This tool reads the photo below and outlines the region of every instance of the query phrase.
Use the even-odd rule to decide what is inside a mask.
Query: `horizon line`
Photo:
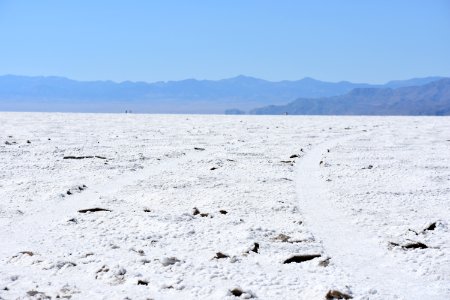
[[[307,76],[300,79],[291,80],[287,79],[283,80],[269,80],[257,77],[240,74],[235,76],[215,80],[213,79],[206,79],[188,78],[177,80],[165,80],[155,81],[133,80],[129,80],[119,81],[107,79],[85,80],[75,79],[70,77],[58,75],[21,75],[8,73],[0,75],[0,77],[5,77],[9,76],[14,77],[45,78],[53,78],[64,79],[72,81],[83,82],[109,82],[117,84],[132,83],[143,83],[147,84],[168,83],[174,82],[193,81],[203,81],[216,82],[236,79],[241,78],[245,78],[255,80],[263,81],[272,83],[291,82],[295,82],[309,80],[327,83],[345,83],[360,84],[379,85],[383,85],[394,82],[399,81],[403,81],[419,79],[434,78],[441,78],[439,79],[450,78],[449,76],[432,75],[421,77],[416,76],[404,79],[395,79],[389,80],[383,83],[378,83],[356,82],[351,81],[347,80],[333,81],[326,81],[314,78]]]

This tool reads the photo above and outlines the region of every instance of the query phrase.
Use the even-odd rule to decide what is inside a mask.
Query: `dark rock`
[[[436,229],[436,222],[431,223],[428,227],[427,227],[422,231],[432,231]]]
[[[294,154],[290,156],[290,159],[294,158],[298,158],[300,156],[298,154]]]
[[[259,247],[260,247],[259,243],[254,243],[253,247],[250,251],[257,253],[259,253]]]
[[[93,208],[78,210],[79,213],[95,212],[105,211],[110,212],[111,212],[111,210],[102,208],[100,208],[96,207],[98,208]]]
[[[227,255],[221,252],[217,252],[215,256],[213,257],[216,259],[229,258],[229,255]]]
[[[147,286],[148,285],[148,281],[142,280],[138,280],[137,284],[139,285],[143,285]]]
[[[407,250],[412,249],[424,249],[428,248],[428,246],[420,242],[413,242],[403,245],[401,245],[397,243],[393,242],[389,242],[389,245],[392,247],[400,247]]]
[[[234,288],[234,289],[230,291],[232,295],[237,296],[235,297],[240,297],[243,293],[243,291],[242,290],[238,288]]]
[[[98,273],[105,273],[110,271],[109,267],[105,265],[103,265],[100,269],[95,272]]]
[[[311,260],[315,258],[321,257],[321,255],[319,254],[315,254],[311,255],[295,255],[287,259],[283,262],[283,264],[296,263],[300,263]]]
[[[73,262],[69,261],[60,261],[56,263],[56,266],[59,270],[60,269],[66,266],[69,267],[73,267],[77,266],[77,264]]]
[[[144,256],[145,255],[145,251],[141,249],[137,250],[136,250],[132,248],[132,249],[129,250],[132,251],[140,255],[140,256]]]
[[[64,156],[63,159],[78,159],[76,160],[82,159],[95,158],[104,159],[108,159],[105,157],[96,155],[94,156]]]
[[[342,292],[335,290],[329,290],[325,297],[327,300],[338,299],[350,299],[354,298],[352,296]]]
[[[250,252],[259,253],[259,249],[260,247],[259,243],[257,243],[255,242],[251,248],[244,253],[246,254],[250,254]]]
[[[206,217],[210,216],[209,213],[202,213],[195,207],[194,206],[192,214],[195,215],[200,215],[202,217]]]
[[[226,215],[228,212],[225,210],[219,210],[220,213]]]
[[[403,249],[424,249],[428,248],[428,246],[420,242],[412,242],[414,243],[410,243],[402,246]]]
[[[205,149],[206,148],[194,147],[195,150],[200,151],[204,151]]]

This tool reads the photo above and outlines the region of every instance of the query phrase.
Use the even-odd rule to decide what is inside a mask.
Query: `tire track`
[[[306,224],[318,239],[322,241],[324,248],[335,264],[349,274],[354,284],[352,288],[355,298],[374,299],[443,299],[440,293],[433,287],[424,283],[425,278],[419,278],[414,274],[406,272],[398,262],[386,255],[386,251],[383,247],[382,241],[365,233],[363,228],[357,228],[350,222],[344,212],[335,206],[327,189],[323,175],[321,162],[327,150],[332,148],[341,143],[347,142],[356,136],[351,136],[326,142],[312,149],[297,165],[297,194],[301,211]]]
[[[39,249],[51,249],[54,239],[60,238],[61,233],[52,233],[52,229],[61,224],[62,220],[67,220],[78,211],[96,206],[100,201],[100,197],[113,197],[124,188],[161,173],[163,170],[174,169],[182,162],[189,159],[189,155],[186,155],[181,158],[175,159],[171,159],[156,166],[151,165],[147,165],[141,170],[129,172],[125,175],[118,175],[111,179],[99,184],[92,186],[88,184],[89,188],[80,193],[73,194],[63,200],[58,199],[41,204],[42,209],[25,216],[15,223],[5,227],[0,233],[0,257],[6,259],[19,252],[29,249],[35,249],[37,244]],[[1,247],[2,243],[9,247]]]

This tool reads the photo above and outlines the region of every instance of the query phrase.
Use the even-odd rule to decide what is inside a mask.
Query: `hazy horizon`
[[[324,80],[320,78],[314,78],[310,76],[306,76],[301,78],[294,79],[290,79],[272,80],[248,75],[244,74],[238,74],[234,76],[216,79],[204,78],[199,78],[189,77],[177,80],[171,80],[173,79],[165,80],[148,81],[140,80],[129,80],[127,79],[119,81],[110,79],[100,79],[84,80],[66,76],[54,75],[30,75],[18,74],[7,73],[3,74],[0,74],[0,77],[5,76],[28,77],[33,77],[40,78],[38,77],[49,78],[62,78],[75,81],[84,82],[110,82],[119,84],[128,82],[137,83],[146,83],[150,84],[157,83],[163,83],[185,81],[193,80],[198,81],[220,81],[233,79],[240,78],[250,78],[269,82],[273,83],[284,82],[293,82],[305,80],[313,80],[322,82],[333,83],[342,83],[347,82],[351,83],[360,84],[381,85],[396,81],[403,81],[426,78],[449,78],[450,76],[446,76],[437,74],[432,74],[425,76],[411,76],[404,78],[394,78],[381,82],[373,82],[353,81],[345,79],[332,81]]]

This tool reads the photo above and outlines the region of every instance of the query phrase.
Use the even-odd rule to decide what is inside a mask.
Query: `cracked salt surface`
[[[450,295],[449,207],[450,185],[450,122],[449,118],[245,116],[193,116],[19,113],[0,113],[0,261],[0,299],[59,297],[78,299],[231,299],[242,298],[277,299],[329,299],[346,296],[358,299],[448,299]],[[406,248],[401,246],[421,242],[428,248]]]

